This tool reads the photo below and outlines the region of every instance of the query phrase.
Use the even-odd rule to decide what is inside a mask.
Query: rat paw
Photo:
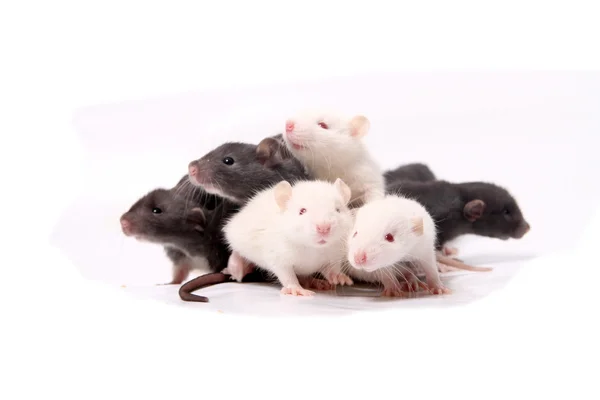
[[[329,272],[325,274],[325,277],[330,284],[335,285],[353,285],[353,282],[351,278],[347,275],[342,272]]]
[[[309,290],[305,289],[298,285],[289,285],[281,289],[281,293],[285,295],[300,296],[307,296],[305,297],[313,296],[315,293]]]
[[[441,273],[446,273],[456,271],[460,271],[460,269],[438,262],[437,265],[438,267],[438,271]]]
[[[333,290],[336,286],[325,280],[309,277],[304,278],[299,278],[300,284],[304,287],[308,289],[313,289],[317,290],[326,291]]]
[[[442,285],[436,285],[438,286],[433,286],[429,288],[429,291],[433,294],[435,295],[450,294],[452,293],[451,289],[448,288]]]
[[[404,291],[399,287],[393,287],[391,288],[384,288],[384,289],[381,294],[382,297],[408,297],[408,292]]]

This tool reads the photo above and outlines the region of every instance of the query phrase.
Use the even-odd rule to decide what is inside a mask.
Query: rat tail
[[[436,256],[436,260],[440,263],[459,269],[477,272],[483,272],[492,271],[493,269],[489,267],[484,267],[472,266],[459,261],[441,254],[437,253]]]
[[[226,282],[230,280],[230,275],[224,274],[220,272],[215,273],[209,273],[195,278],[182,285],[179,290],[179,296],[183,301],[194,302],[209,302],[208,297],[193,294],[194,291],[213,285]]]

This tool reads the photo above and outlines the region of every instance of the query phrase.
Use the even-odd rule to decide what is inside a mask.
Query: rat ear
[[[351,196],[351,190],[347,184],[341,179],[339,178],[338,177],[334,183],[334,185],[341,195],[344,201],[344,204],[348,204],[350,200]]]
[[[463,213],[466,219],[473,222],[482,217],[485,207],[485,202],[481,200],[477,199],[469,202],[464,206]]]
[[[415,218],[411,218],[410,223],[411,221],[411,231],[417,235],[418,236],[424,235],[423,234],[424,230],[423,219],[422,217],[413,217]]]
[[[188,221],[200,226],[204,227],[206,224],[206,218],[203,210],[199,207],[195,207],[188,211],[187,218]]]
[[[276,139],[270,137],[262,140],[258,145],[256,151],[256,155],[257,159],[260,163],[266,167],[271,168],[280,163],[281,161],[281,146],[280,142]]]
[[[366,117],[361,115],[357,115],[351,119],[350,124],[350,136],[358,138],[365,136],[368,132],[370,128],[370,121]]]
[[[292,187],[290,183],[286,181],[280,181],[275,187],[274,191],[275,199],[277,204],[281,210],[285,210],[287,203],[291,198],[292,194]]]

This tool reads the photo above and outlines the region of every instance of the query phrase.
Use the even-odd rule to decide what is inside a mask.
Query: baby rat
[[[344,254],[344,243],[345,237],[352,224],[352,216],[347,205],[351,197],[350,189],[340,178],[333,183],[322,181],[299,181],[292,185],[286,181],[282,181],[272,187],[260,192],[247,202],[245,206],[227,222],[224,228],[225,237],[231,249],[244,259],[273,274],[282,286],[282,293],[293,295],[310,296],[315,293],[302,286],[320,289],[332,289],[331,285],[353,283],[351,279],[341,271]],[[311,275],[318,272],[328,280],[311,279]]]
[[[170,284],[181,284],[188,276],[192,269],[202,269],[207,264],[212,271],[220,271],[225,268],[229,257],[229,251],[222,235],[221,229],[226,217],[237,211],[237,207],[231,203],[208,194],[197,188],[191,192],[178,186],[171,189],[160,188],[153,190],[138,200],[120,218],[121,228],[124,234],[139,240],[163,245],[167,255],[173,263],[173,276]]]
[[[412,163],[408,164],[402,165],[394,169],[390,169],[384,173],[385,185],[398,181],[403,181],[407,180],[414,181],[431,181],[436,180],[435,175],[427,165],[422,163]]]
[[[427,209],[436,223],[437,235],[437,249],[443,251],[445,255],[457,254],[457,249],[445,247],[446,243],[462,235],[470,234],[506,240],[510,238],[521,239],[530,229],[530,225],[525,219],[515,199],[506,189],[494,184],[482,182],[452,183],[442,180],[424,182],[406,181],[396,181],[387,185],[387,192],[402,195],[418,201]]]
[[[367,134],[370,128],[370,122],[366,117],[358,115],[350,119],[333,113],[321,112],[305,112],[287,120],[285,134],[283,138],[287,147],[293,155],[303,163],[316,179],[332,182],[339,178],[343,179],[351,189],[350,207],[354,208],[372,200],[383,197],[385,193],[385,184],[382,171],[365,144],[361,139]]]
[[[302,164],[289,153],[279,138],[276,136],[263,139],[258,145],[236,142],[227,142],[208,153],[201,158],[189,163],[189,180],[193,185],[201,187],[207,192],[224,197],[237,204],[244,204],[247,200],[258,192],[284,180],[292,183],[298,180],[307,180],[311,178]]]
[[[351,276],[364,281],[381,282],[384,286],[383,296],[400,296],[405,294],[398,277],[405,279],[410,289],[416,281],[412,277],[417,278],[409,269],[401,270],[403,263],[411,263],[422,269],[425,274],[427,288],[434,294],[444,294],[452,292],[441,283],[438,271],[435,250],[436,235],[434,221],[424,207],[416,201],[388,194],[384,199],[371,201],[357,210],[354,226],[348,238],[347,258],[351,268],[347,271]]]

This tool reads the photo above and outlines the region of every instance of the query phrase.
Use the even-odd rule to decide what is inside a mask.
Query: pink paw
[[[326,291],[333,290],[335,286],[327,281],[326,280],[310,277],[300,278],[299,276],[300,285],[308,289],[312,289]]]
[[[444,287],[446,286],[441,285],[437,286],[434,286],[428,289],[433,294],[437,295],[446,294],[450,294],[452,293],[451,289]]]
[[[315,293],[309,290],[305,289],[298,285],[289,285],[287,286],[282,288],[281,291],[282,294],[296,296],[313,296]]]
[[[400,284],[400,290],[404,291],[405,292],[417,292],[420,290],[418,289],[423,289],[427,290],[428,288],[426,285],[417,278],[413,277],[414,278],[407,278],[408,280]]]
[[[325,277],[330,284],[335,285],[353,285],[353,282],[351,278],[345,274],[341,272],[329,272],[325,274]]]
[[[402,290],[402,289],[398,287],[395,287],[391,288],[384,288],[384,289],[381,295],[383,297],[408,297],[408,293]]]

